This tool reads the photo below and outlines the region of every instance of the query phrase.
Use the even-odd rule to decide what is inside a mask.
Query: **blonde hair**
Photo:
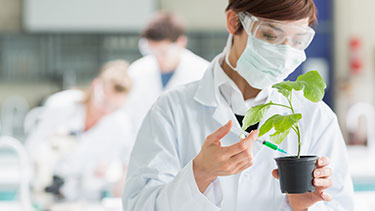
[[[106,63],[101,67],[99,75],[93,80],[98,80],[98,79],[102,81],[105,88],[109,88],[113,91],[117,93],[122,93],[126,94],[129,93],[132,85],[131,80],[128,74],[128,70],[129,64],[127,61],[123,60],[114,60]],[[85,99],[83,101],[84,105],[90,102],[93,95],[93,91],[91,87],[90,90],[87,90]]]
[[[110,61],[104,64],[101,69],[99,76],[96,78],[103,81],[104,85],[109,87],[114,91],[118,93],[127,93],[130,91],[131,87],[131,80],[128,74],[128,70],[129,64],[127,61],[123,60],[113,60],[115,61]]]

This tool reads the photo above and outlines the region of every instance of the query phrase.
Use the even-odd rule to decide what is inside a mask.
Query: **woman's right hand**
[[[258,136],[258,130],[252,131],[249,136],[230,146],[224,147],[221,146],[221,139],[229,133],[233,125],[233,121],[230,121],[208,136],[207,137],[198,155],[193,159],[193,170],[196,183],[201,193],[204,193],[211,182],[218,176],[226,176],[236,174],[248,168],[253,165],[253,154],[252,152],[253,146]]]

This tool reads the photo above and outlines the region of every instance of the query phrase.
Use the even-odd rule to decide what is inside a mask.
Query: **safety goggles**
[[[141,52],[144,56],[149,55],[153,55],[159,58],[167,58],[176,55],[177,51],[178,51],[178,47],[175,42],[168,45],[160,47],[159,47],[156,49],[151,47],[146,39],[143,38],[139,40],[139,48]]]
[[[150,46],[150,50],[151,54],[158,58],[170,58],[175,56],[178,55],[178,50],[179,50],[178,46],[174,43],[172,43],[167,46],[160,47],[156,48],[151,48]]]
[[[237,14],[243,27],[249,36],[251,35],[259,39],[272,44],[277,45],[283,45],[285,44],[297,49],[301,50],[305,50],[309,45],[313,39],[315,32],[311,27],[305,26],[307,27],[298,26],[279,21],[272,20],[260,18],[254,16],[247,12],[241,12]]]

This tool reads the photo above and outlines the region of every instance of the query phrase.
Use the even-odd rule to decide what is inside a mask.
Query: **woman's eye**
[[[269,41],[273,41],[273,40],[277,39],[277,36],[267,33],[263,33],[263,37],[267,40]]]
[[[298,40],[294,40],[293,45],[296,46],[301,46],[302,44],[302,42]]]

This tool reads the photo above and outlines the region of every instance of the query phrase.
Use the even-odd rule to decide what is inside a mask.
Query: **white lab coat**
[[[223,100],[221,95],[215,90],[214,84],[213,73],[221,68],[218,60],[224,56],[220,54],[211,64],[201,81],[191,83],[168,92],[160,97],[150,110],[145,119],[140,130],[131,156],[129,170],[123,196],[123,206],[126,211],[177,211],[189,211],[193,210],[212,211],[221,210],[225,211],[260,210],[264,211],[291,210],[286,196],[281,193],[278,180],[274,179],[270,172],[277,167],[274,158],[281,155],[257,143],[254,147],[254,165],[240,173],[236,175],[219,177],[210,185],[204,194],[200,193],[194,179],[192,167],[192,160],[199,152],[206,137],[228,121],[233,120],[235,129],[221,140],[223,146],[231,145],[239,141],[240,126],[231,109]],[[302,135],[302,155],[309,155],[328,156],[331,160],[330,166],[333,170],[333,186],[326,190],[333,196],[333,202],[318,202],[308,210],[353,210],[352,195],[353,191],[348,166],[348,159],[344,142],[335,114],[324,102],[312,103],[304,98],[301,93],[296,93],[293,99],[296,112],[302,113],[303,117],[300,123]],[[291,132],[280,146],[292,154],[297,154],[297,136]],[[279,103],[288,103],[277,91],[273,90],[267,101],[271,101]],[[277,113],[285,113],[289,111],[279,107],[272,107],[267,113],[265,119]]]
[[[52,107],[61,107],[68,106],[72,105],[72,103],[80,102],[85,98],[85,94],[82,90],[76,89],[70,89],[62,91],[61,91],[54,94],[48,97],[44,103],[44,105],[43,106],[51,108]]]
[[[84,127],[86,111],[84,104],[77,102],[75,99],[69,103],[65,102],[63,106],[57,106],[57,103],[52,106],[47,106],[35,131],[32,132],[26,141],[26,145],[33,158],[39,161],[42,159],[56,160],[49,164],[54,165],[52,172],[62,177],[67,181],[73,181],[75,183],[83,179],[81,182],[85,183],[84,177],[91,177],[97,165],[102,164],[122,163],[127,166],[133,143],[130,137],[130,125],[127,118],[124,118],[124,114],[120,111],[115,112],[104,117],[94,126],[89,130],[84,132]],[[79,185],[82,189],[82,184],[77,184],[67,190],[68,198],[81,197],[82,192],[76,189]],[[66,147],[68,151],[56,157],[52,146],[57,144]],[[96,198],[100,193],[89,194],[88,198]],[[72,132],[78,134],[72,136]],[[83,184],[89,187],[91,184]],[[72,194],[78,194],[73,197]],[[74,91],[75,94],[79,91]]]
[[[129,115],[133,128],[133,137],[135,138],[142,121],[154,102],[164,91],[193,81],[200,80],[208,66],[209,62],[198,56],[186,49],[185,49],[181,56],[181,60],[173,75],[168,82],[165,88],[163,88],[161,77],[161,75],[158,64],[154,56],[150,55],[144,57],[134,62],[129,68],[129,74],[132,80],[133,86],[127,102],[125,106],[126,110]]]

